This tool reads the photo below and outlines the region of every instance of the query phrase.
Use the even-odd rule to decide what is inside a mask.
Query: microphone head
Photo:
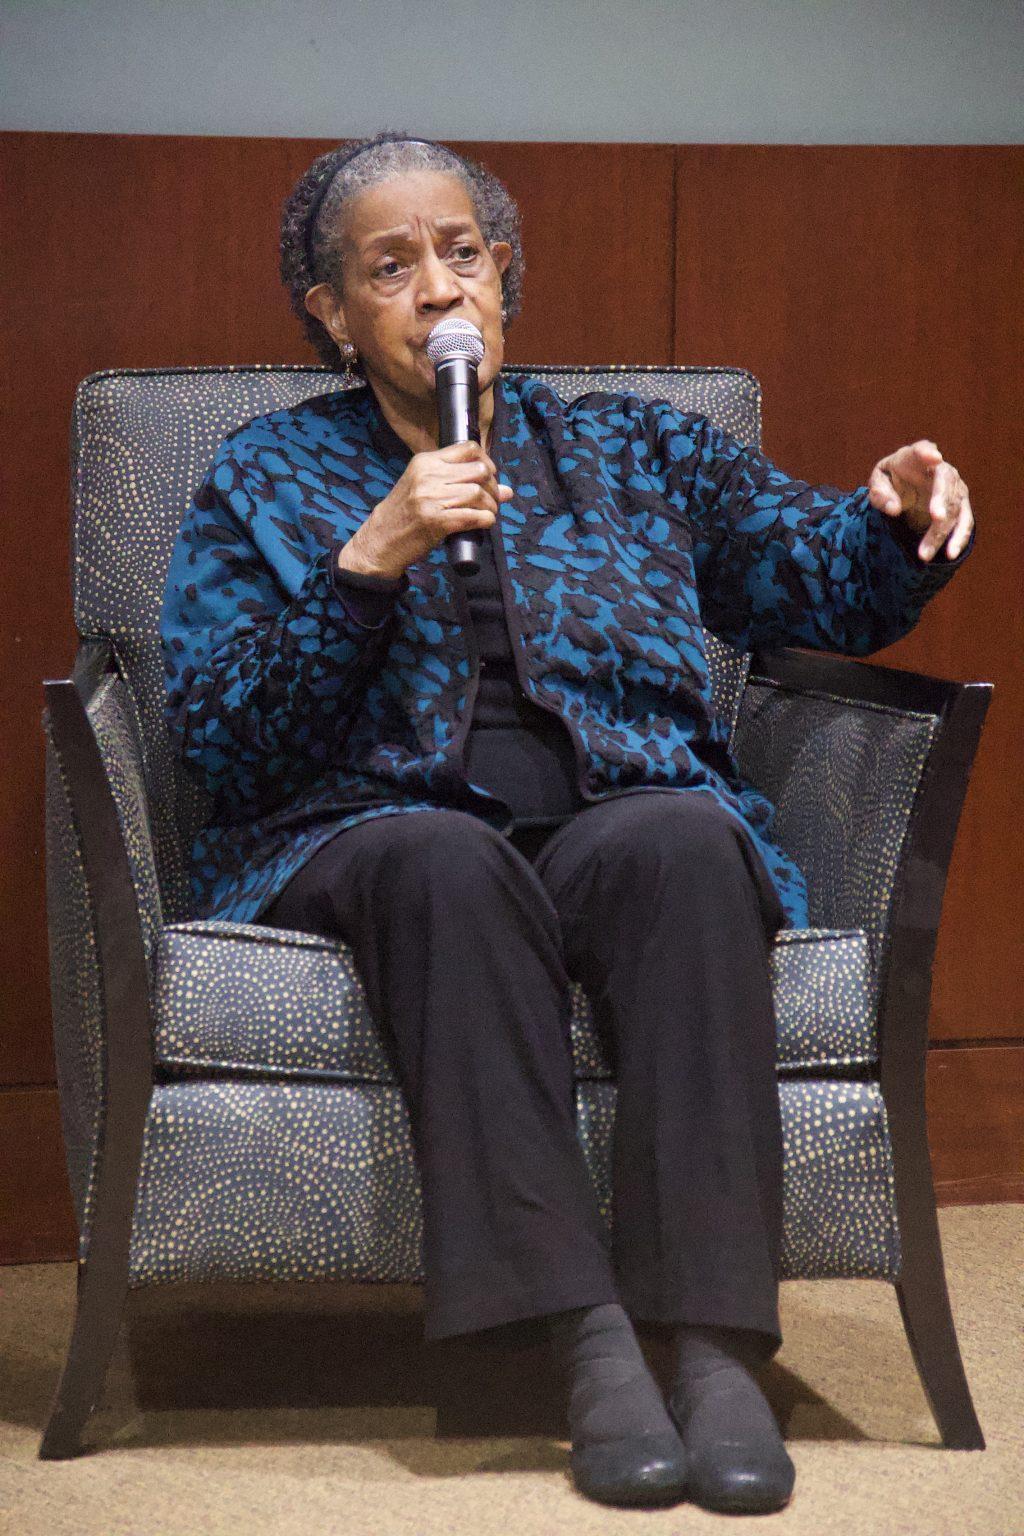
[[[440,320],[429,333],[426,344],[427,355],[436,369],[444,361],[454,358],[464,359],[478,366],[484,355],[485,347],[481,331],[468,320],[451,317]]]

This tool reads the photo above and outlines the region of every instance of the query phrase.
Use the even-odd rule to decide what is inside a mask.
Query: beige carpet
[[[320,1536],[405,1536],[643,1532],[647,1535],[743,1527],[736,1517],[711,1515],[686,1503],[661,1511],[613,1511],[580,1498],[567,1480],[567,1441],[542,1355],[527,1342],[512,1356],[421,1343],[421,1292],[415,1287],[368,1286],[170,1287],[133,1293],[107,1387],[86,1431],[87,1453],[70,1462],[40,1462],[36,1454],[73,1314],[74,1268],[61,1264],[0,1268],[0,1528],[14,1536]],[[787,1282],[783,1287],[784,1346],[764,1377],[798,1470],[795,1495],[786,1511],[749,1520],[798,1536],[847,1533],[858,1536],[1024,1536],[1024,1349],[1021,1345],[1024,1205],[947,1208],[940,1217],[952,1300],[969,1381],[989,1447],[979,1454],[942,1450],[906,1344],[893,1289],[879,1282]],[[659,1339],[643,1335],[656,1371],[665,1368]],[[440,1409],[438,1391],[463,1410],[463,1422]]]

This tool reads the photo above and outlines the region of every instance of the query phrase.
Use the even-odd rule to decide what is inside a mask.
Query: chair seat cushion
[[[155,959],[155,1059],[162,1074],[193,1076],[210,1074],[278,1079],[308,1077],[357,1082],[392,1083],[399,1081],[380,1032],[372,1019],[349,945],[341,940],[252,924],[200,919],[164,928]],[[873,985],[867,937],[861,930],[780,930],[771,951],[771,964],[778,1033],[778,1069],[781,1075],[809,1072],[837,1077],[858,1075],[877,1061]],[[613,1078],[613,1069],[594,1026],[590,1004],[579,983],[573,987],[572,1035],[575,1077],[588,1080]]]
[[[423,1283],[424,1277],[422,1192],[406,1105],[397,1086],[313,1082],[203,1081],[160,1082],[149,1103],[131,1244],[130,1285],[311,1281]],[[878,1084],[809,1077],[778,1082],[784,1153],[784,1217],[781,1269],[782,1278],[868,1277],[896,1281],[902,1269],[895,1208],[892,1149],[886,1109]],[[612,1165],[618,1086],[612,1081],[577,1081],[574,1093],[578,1136],[607,1238],[613,1237]]]

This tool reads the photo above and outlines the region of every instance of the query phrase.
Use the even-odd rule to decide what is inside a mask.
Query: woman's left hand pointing
[[[948,540],[947,558],[955,559],[968,544],[974,524],[967,487],[955,467],[945,461],[937,445],[928,439],[901,448],[879,461],[867,482],[871,504],[888,516],[902,516],[913,531],[924,535],[918,548],[921,560],[930,561]]]

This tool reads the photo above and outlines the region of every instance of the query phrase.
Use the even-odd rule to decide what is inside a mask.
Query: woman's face
[[[478,371],[481,390],[489,387],[503,360],[501,276],[511,258],[511,246],[501,241],[487,247],[479,228],[468,191],[460,179],[441,173],[416,170],[367,189],[345,208],[339,232],[343,261],[343,293],[338,297],[328,285],[319,285],[306,295],[307,306],[324,322],[336,343],[352,342],[371,384],[433,408],[435,371],[425,351],[426,338],[437,321],[448,316],[469,319],[482,333],[486,350]]]

